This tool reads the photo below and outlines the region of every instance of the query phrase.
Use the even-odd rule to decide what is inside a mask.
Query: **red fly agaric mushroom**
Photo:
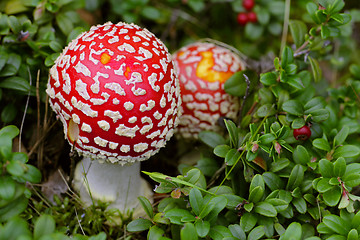
[[[123,23],[113,24],[109,22],[103,25],[94,26],[88,31],[81,34],[67,46],[55,62],[50,71],[48,86],[46,91],[49,96],[50,105],[63,124],[65,136],[68,141],[80,155],[84,156],[83,162],[78,164],[75,174],[75,187],[80,191],[80,195],[86,204],[98,199],[113,202],[111,206],[119,209],[124,212],[135,207],[136,198],[144,193],[140,178],[139,161],[146,160],[159,151],[171,137],[178,122],[179,108],[181,103],[179,85],[170,55],[165,45],[150,32],[136,25]]]
[[[223,117],[232,119],[236,118],[239,107],[239,99],[231,96],[224,91],[224,82],[236,72],[244,69],[245,65],[238,55],[234,53],[227,48],[207,42],[198,42],[184,47],[173,54],[173,57],[180,82],[181,95],[182,101],[182,114],[178,128],[179,133],[186,138],[196,138],[199,132],[206,130],[218,131],[219,127],[217,124],[218,118]]]

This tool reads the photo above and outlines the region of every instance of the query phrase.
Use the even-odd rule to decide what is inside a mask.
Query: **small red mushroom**
[[[236,72],[244,69],[244,62],[234,53],[227,48],[210,43],[204,42],[198,42],[184,47],[177,51],[173,56],[180,83],[182,102],[182,114],[178,128],[179,133],[186,138],[192,137],[196,138],[199,132],[206,130],[216,131],[221,128],[217,123],[219,118],[223,117],[232,119],[236,118],[239,107],[239,99],[231,96],[224,91],[224,82]]]
[[[136,25],[124,23],[113,24],[109,22],[103,25],[94,26],[88,31],[81,34],[66,47],[53,66],[50,71],[48,86],[46,91],[50,98],[50,105],[62,121],[64,128],[65,137],[75,150],[85,157],[107,163],[115,163],[110,165],[93,163],[80,165],[80,173],[85,165],[100,168],[89,172],[97,176],[86,176],[93,196],[103,199],[104,192],[110,182],[126,186],[131,186],[137,192],[140,188],[139,161],[146,160],[159,151],[171,137],[178,122],[179,108],[181,103],[179,85],[170,55],[165,45],[150,32]],[[121,210],[129,209],[140,193],[133,199],[124,200],[125,192],[118,192],[109,199],[119,202]],[[116,175],[116,180],[107,171],[112,169]],[[127,172],[131,179],[121,178]],[[129,163],[135,163],[131,168],[124,166]],[[104,183],[99,180],[113,178]]]

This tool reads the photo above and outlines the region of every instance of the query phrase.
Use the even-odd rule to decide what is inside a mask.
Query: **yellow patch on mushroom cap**
[[[105,65],[106,64],[111,60],[111,56],[106,53],[103,53],[100,58],[102,59],[100,59],[101,63]]]
[[[227,79],[233,75],[233,72],[224,72],[216,71],[212,68],[215,64],[213,57],[213,53],[210,51],[206,51],[204,52],[200,52],[201,57],[202,55],[202,59],[198,64],[198,65],[196,69],[196,75],[203,80],[210,82],[215,82],[217,81],[221,83],[225,82]]]

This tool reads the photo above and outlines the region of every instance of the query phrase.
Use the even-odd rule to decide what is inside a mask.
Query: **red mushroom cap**
[[[79,153],[93,158],[122,163],[145,160],[157,152],[173,134],[174,128],[177,124],[179,113],[178,109],[181,103],[179,85],[170,55],[165,45],[150,32],[136,25],[123,23],[113,24],[109,22],[103,25],[93,26],[89,31],[82,34],[70,43],[56,61],[50,72],[48,87],[46,91],[50,98],[50,105],[63,123],[66,138],[75,148]]]
[[[224,82],[236,72],[244,69],[244,64],[238,55],[226,48],[211,43],[203,42],[198,42],[182,48],[173,55],[173,57],[180,82],[181,95],[182,99],[182,114],[178,128],[178,130],[183,137],[197,137],[198,133],[204,130],[218,131],[217,121],[220,117],[231,118],[236,118],[239,107],[239,99],[229,95],[224,90]]]

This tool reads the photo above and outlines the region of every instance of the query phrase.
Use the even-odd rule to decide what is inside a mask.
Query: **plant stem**
[[[290,8],[291,0],[286,0],[285,5],[284,20],[282,36],[281,40],[281,44],[279,56],[281,56],[281,54],[286,44],[286,41],[288,33],[289,18],[290,12]]]

